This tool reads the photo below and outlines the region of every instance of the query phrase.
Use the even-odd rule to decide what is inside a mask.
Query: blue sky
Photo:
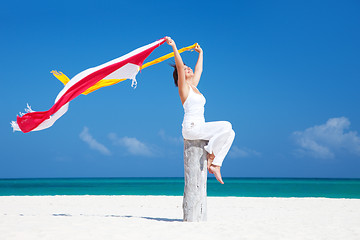
[[[137,74],[138,86],[134,91],[129,80],[71,101],[69,111],[49,129],[25,134],[12,131],[9,124],[29,103],[35,111],[49,110],[63,85],[50,74],[50,70],[59,70],[71,77],[83,70],[106,62],[165,36],[171,36],[180,48],[198,42],[204,50],[204,71],[198,87],[207,99],[205,115],[207,121],[227,120],[231,122],[236,133],[235,141],[222,167],[223,177],[297,177],[360,178],[360,114],[358,106],[360,102],[360,5],[358,1],[223,1],[219,2],[193,1],[46,1],[8,1],[1,4],[0,15],[1,116],[0,121],[0,178],[51,177],[183,177],[183,144],[181,138],[182,106],[173,82],[169,61],[152,66]],[[148,61],[170,52],[171,48],[164,44],[150,55]],[[197,52],[182,53],[184,61],[192,67],[197,62]]]

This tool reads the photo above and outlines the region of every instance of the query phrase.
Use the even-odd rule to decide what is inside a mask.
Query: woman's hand
[[[171,39],[171,37],[165,37],[166,41],[167,44],[173,47],[175,46],[175,44],[174,40]]]
[[[199,44],[198,43],[195,47],[195,51],[199,53],[202,53],[203,51]]]

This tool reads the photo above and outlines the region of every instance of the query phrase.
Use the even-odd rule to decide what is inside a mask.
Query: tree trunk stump
[[[204,149],[208,142],[209,141],[203,140],[188,140],[184,139],[184,161],[185,183],[184,189],[183,208],[183,221],[190,222],[198,222],[207,220],[207,153]]]

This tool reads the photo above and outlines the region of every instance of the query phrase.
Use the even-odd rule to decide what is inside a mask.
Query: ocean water
[[[32,196],[39,195],[157,195],[182,196],[184,188],[184,178],[55,178],[43,179],[0,179],[0,196],[23,195],[28,195]],[[219,184],[214,178],[208,178],[207,189],[208,196],[226,196],[249,197],[315,197],[338,198],[355,198],[360,199],[360,179],[306,179],[274,178],[224,178],[225,185]]]

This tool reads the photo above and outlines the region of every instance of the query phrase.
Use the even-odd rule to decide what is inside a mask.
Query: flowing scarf
[[[132,87],[136,87],[136,76],[139,70],[163,61],[174,56],[174,53],[171,53],[147,63],[143,64],[144,60],[150,55],[152,51],[161,45],[165,42],[165,37],[159,40],[145,46],[139,48],[125,55],[96,67],[90,68],[79,73],[71,79],[61,72],[52,71],[53,75],[61,81],[65,86],[56,97],[54,105],[49,110],[40,112],[38,111],[33,111],[28,104],[26,110],[25,108],[26,113],[20,113],[16,121],[12,121],[11,125],[14,131],[21,131],[25,133],[32,131],[42,130],[50,127],[68,110],[69,102],[81,94],[86,95],[100,88],[113,85],[127,79],[132,79]],[[195,44],[179,50],[179,52],[182,52],[193,49],[198,44]]]

